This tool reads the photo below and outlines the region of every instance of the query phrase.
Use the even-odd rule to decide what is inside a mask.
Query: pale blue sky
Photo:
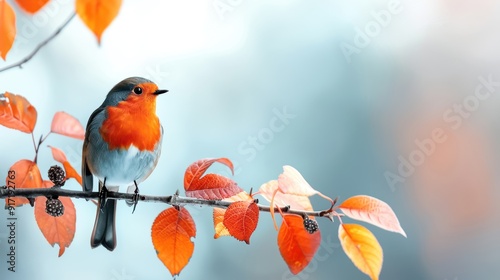
[[[227,0],[143,1],[125,0],[119,15],[103,35],[101,47],[79,18],[75,18],[61,33],[22,68],[0,73],[0,90],[24,95],[39,110],[35,137],[48,131],[53,114],[62,110],[72,114],[84,125],[92,111],[99,106],[113,85],[128,76],[145,76],[170,92],[158,98],[158,115],[165,129],[164,148],[156,170],[141,186],[142,194],[169,195],[182,188],[184,170],[192,161],[207,157],[228,157],[236,163],[235,180],[247,191],[279,176],[283,165],[294,165],[314,188],[341,201],[353,195],[365,194],[381,198],[393,207],[409,238],[369,226],[384,248],[384,264],[380,279],[495,279],[498,274],[498,221],[475,214],[470,227],[447,223],[453,215],[442,209],[454,209],[454,196],[439,191],[438,172],[425,173],[432,157],[401,183],[392,186],[384,174],[398,172],[399,156],[406,157],[416,149],[413,140],[429,136],[436,124],[433,118],[474,92],[478,76],[498,75],[498,5],[491,0],[478,5],[470,1],[400,1],[231,1]],[[74,241],[61,258],[57,257],[58,249],[49,246],[39,231],[29,205],[17,209],[17,273],[9,273],[4,261],[6,211],[0,211],[0,279],[170,279],[170,273],[157,258],[150,239],[151,223],[165,205],[140,203],[135,214],[123,203],[119,203],[117,217],[118,246],[112,254],[103,248],[91,249],[89,242],[96,206],[83,200],[74,200],[77,211],[77,227]],[[278,251],[275,232],[269,214],[263,213],[249,246],[228,237],[213,240],[212,209],[189,207],[197,225],[194,255],[178,279],[368,279],[352,264],[339,247],[337,235],[338,222],[320,221],[323,243],[319,256],[305,272],[292,278]],[[18,19],[18,38],[2,67],[21,59],[58,27],[74,10],[73,0],[51,0],[51,4],[35,16],[20,15]],[[11,164],[22,158],[34,158],[30,135],[0,127],[0,172],[6,172]],[[498,142],[498,97],[492,97],[467,118],[468,127],[477,135],[493,143]],[[64,150],[76,169],[80,169],[81,141],[51,134],[46,143]],[[42,146],[38,161],[43,175],[54,162],[48,148]],[[462,206],[475,210],[484,202],[472,199]],[[284,114],[290,115],[277,130],[271,123]],[[493,175],[490,197],[499,198],[496,179]],[[329,207],[323,200],[314,198],[312,203],[319,209]],[[222,2],[233,7],[224,13],[214,7]],[[499,164],[493,156],[485,165],[493,170]],[[485,154],[499,155],[493,145]],[[228,173],[223,167],[215,167],[213,171]],[[79,189],[74,181],[64,187]],[[468,163],[476,166],[479,159],[473,158]],[[466,193],[467,188],[455,192]]]

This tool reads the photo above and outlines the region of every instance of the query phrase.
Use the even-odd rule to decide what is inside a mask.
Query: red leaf
[[[376,198],[364,195],[358,195],[350,198],[343,202],[339,207],[345,215],[351,218],[367,222],[389,231],[397,232],[406,237],[406,234],[400,225],[400,224],[396,215],[388,204]]]
[[[226,210],[226,209],[219,208],[215,207],[213,210],[213,215],[214,229],[215,233],[214,235],[214,239],[216,239],[222,236],[226,236],[230,235],[229,231],[228,230],[224,224],[224,217]],[[237,201],[253,201],[253,199],[249,194],[244,191],[240,192],[240,193],[223,200],[224,201],[236,202]]]
[[[54,116],[52,121],[51,128],[51,132],[62,135],[74,138],[81,140],[84,140],[85,136],[85,130],[78,120],[72,116],[64,112],[57,112]]]
[[[249,245],[250,237],[256,228],[258,223],[259,215],[259,208],[255,202],[243,201],[239,201],[231,204],[227,209],[225,213],[223,222],[224,226],[228,229],[229,233],[239,241],[244,241]]]
[[[298,274],[310,263],[319,247],[321,240],[321,235],[319,230],[310,235],[304,227],[302,217],[295,215],[284,214],[283,221],[278,234],[278,244],[281,255],[287,264],[290,270],[294,274]]]
[[[218,174],[206,174],[205,176],[201,177],[210,166],[215,162],[221,163],[229,167],[233,172],[233,166],[230,160],[226,158],[219,158],[217,159],[204,159],[196,161],[187,168],[184,178],[184,187],[186,192],[186,196],[210,200],[219,200],[231,197],[243,191],[233,180]]]
[[[158,257],[169,270],[172,276],[178,275],[185,266],[186,266],[190,259],[194,250],[194,244],[191,240],[191,238],[196,236],[196,229],[194,221],[188,211],[182,206],[178,211],[175,207],[171,207],[160,213],[156,218],[152,226],[152,241]]]
[[[20,160],[10,167],[8,174],[6,178],[6,186],[11,189],[34,188],[42,188],[42,178],[37,164],[30,160],[23,159],[25,160]],[[18,206],[29,203],[28,199],[21,197],[10,197],[6,199],[6,205],[13,206]]]
[[[34,129],[37,119],[37,112],[35,108],[24,97],[7,92],[3,93],[5,94],[0,94],[0,124],[5,126],[9,128],[15,129],[27,133],[32,133]],[[0,6],[1,9],[1,3]]]
[[[49,0],[16,0],[16,1],[21,8],[27,12],[33,14],[40,10],[43,6],[49,2]]]
[[[229,159],[225,158],[217,158],[213,159],[207,158],[209,159],[202,159],[195,162],[190,165],[185,172],[184,181],[184,187],[186,191],[188,191],[193,181],[195,181],[199,179],[214,162],[218,162],[225,165],[229,167],[233,173],[233,164]]]
[[[0,0],[0,55],[4,61],[7,54],[10,50],[13,44],[16,34],[16,26],[15,24],[16,20],[16,16],[14,11],[10,5],[4,0]]]
[[[121,6],[122,2],[121,0],[76,0],[76,11],[82,20],[87,26],[96,36],[99,44],[100,44],[102,34],[115,18],[117,16]]]
[[[49,145],[48,147],[50,147],[52,151],[52,154],[54,159],[62,164],[65,170],[66,176],[66,178],[73,178],[77,180],[80,185],[82,185],[82,179],[80,175],[72,166],[67,159],[66,156],[63,151],[57,148],[53,147]]]
[[[54,217],[46,213],[45,210],[47,198],[42,196],[38,196],[35,201],[35,219],[42,233],[51,246],[58,244],[59,246],[59,257],[65,252],[65,248],[69,247],[74,237],[76,226],[76,211],[72,200],[68,197],[58,197],[64,206],[64,214],[59,217]],[[44,181],[44,185],[48,187],[53,184],[49,181]]]

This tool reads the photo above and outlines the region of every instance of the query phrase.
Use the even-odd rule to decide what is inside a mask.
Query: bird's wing
[[[104,108],[106,107],[101,106],[94,111],[89,118],[86,128],[85,137],[83,145],[82,160],[82,186],[85,191],[93,191],[93,175],[89,168],[87,161],[86,155],[86,151],[88,148],[90,136],[90,128],[95,119],[98,114],[104,114]]]

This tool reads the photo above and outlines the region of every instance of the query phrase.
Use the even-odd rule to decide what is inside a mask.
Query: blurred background
[[[182,188],[184,169],[195,160],[207,157],[227,157],[234,161],[236,169],[234,179],[247,191],[279,176],[283,165],[294,165],[314,188],[341,201],[353,195],[366,194],[383,200],[392,206],[409,238],[365,224],[376,236],[384,249],[384,263],[380,279],[438,279],[442,280],[499,279],[500,271],[500,195],[496,170],[500,162],[498,108],[500,104],[500,25],[498,1],[445,0],[403,1],[311,1],[288,0],[258,1],[239,0],[179,1],[125,0],[118,16],[105,32],[100,45],[78,17],[24,66],[0,73],[0,89],[25,96],[39,110],[35,136],[48,133],[53,113],[66,110],[85,124],[92,111],[99,106],[112,86],[128,76],[141,76],[151,79],[170,92],[158,99],[157,111],[165,129],[162,156],[155,171],[141,186],[141,194],[169,195]],[[102,248],[90,249],[89,242],[95,215],[95,205],[81,199],[74,199],[77,212],[77,230],[73,241],[62,257],[46,241],[36,225],[31,206],[17,208],[17,264],[15,273],[8,272],[6,263],[7,211],[0,211],[0,279],[169,279],[171,275],[156,256],[150,237],[151,222],[166,205],[140,203],[134,215],[124,202],[118,205],[117,222],[118,247],[112,253]],[[301,274],[292,277],[278,251],[275,232],[268,214],[263,213],[249,246],[228,237],[213,240],[212,212],[210,208],[188,207],[197,224],[194,255],[178,279],[369,279],[354,266],[343,252],[338,241],[338,221],[319,220],[323,241],[317,256]],[[74,10],[74,0],[53,0],[34,17],[17,11],[18,35],[3,67],[22,59],[64,22]],[[0,127],[0,172],[6,174],[10,166],[19,159],[35,157],[30,135]],[[62,149],[76,169],[80,169],[82,141],[52,134],[45,143]],[[44,144],[39,154],[39,165],[45,178],[47,169],[56,163]],[[313,198],[313,204],[317,210],[329,207],[325,200]],[[81,187],[73,180],[64,187],[77,190]],[[216,166],[211,171],[229,174],[223,166]]]

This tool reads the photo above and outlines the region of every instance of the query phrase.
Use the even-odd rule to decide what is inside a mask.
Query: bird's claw
[[[134,193],[134,196],[132,200],[133,205],[133,209],[132,214],[134,213],[139,199],[139,193]]]
[[[132,215],[135,211],[136,207],[139,200],[139,189],[136,182],[134,180],[135,188],[136,186],[134,193],[134,195],[132,200],[133,206],[133,208]]]
[[[99,200],[100,210],[102,211],[107,201],[108,193],[107,187],[103,186],[100,191],[99,194]]]

